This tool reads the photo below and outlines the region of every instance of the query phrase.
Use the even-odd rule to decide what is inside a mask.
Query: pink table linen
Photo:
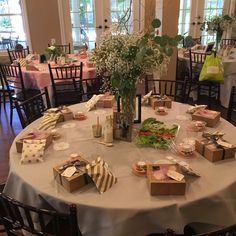
[[[51,86],[51,81],[49,72],[47,64],[36,64],[37,68],[38,66],[39,71],[30,71],[25,69],[27,68],[23,67],[22,68],[22,73],[25,85],[26,88],[37,89],[44,89],[42,88]],[[79,59],[77,63],[83,62],[83,79],[93,78],[96,77],[96,71],[94,67],[91,68],[87,66],[87,59]]]

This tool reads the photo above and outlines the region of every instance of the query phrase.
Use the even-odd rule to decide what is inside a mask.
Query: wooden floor
[[[6,181],[9,169],[9,150],[12,143],[12,142],[17,134],[22,130],[18,117],[18,115],[15,110],[13,117],[13,124],[12,128],[10,127],[9,120],[9,104],[7,104],[6,111],[4,111],[3,107],[3,105],[1,110],[0,129],[0,183],[2,183]],[[224,118],[226,117],[226,109],[225,109],[220,106],[216,104],[214,104],[212,108],[216,110],[221,111],[223,119]],[[201,104],[204,104],[204,98],[202,102],[201,100]]]
[[[13,126],[11,127],[9,123],[9,105],[7,102],[6,111],[4,109],[2,104],[1,110],[0,121],[0,184],[6,181],[9,169],[9,150],[12,143],[15,137],[22,129],[18,118],[18,114],[14,111],[13,118]]]

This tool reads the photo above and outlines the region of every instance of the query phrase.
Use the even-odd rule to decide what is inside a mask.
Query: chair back
[[[0,193],[0,216],[3,224],[6,230],[8,235],[24,235],[20,230],[24,230],[34,235],[43,235],[47,236],[51,235],[62,236],[62,235],[75,236],[81,235],[78,227],[77,218],[77,210],[75,205],[69,205],[69,213],[61,213],[52,210],[40,209],[24,204],[9,197],[2,193]]]
[[[21,49],[23,48],[10,49],[8,48],[7,50],[9,58],[11,63],[13,63],[13,61],[18,59],[25,58],[26,58],[26,56],[30,53],[29,51],[29,47],[27,46],[28,47]]]
[[[221,46],[236,46],[236,38],[234,39],[230,38],[232,39],[222,39],[221,42]]]
[[[89,99],[94,95],[96,94],[100,94],[102,91],[102,78],[99,76],[98,76],[94,78],[83,79],[82,86],[83,86],[82,99],[84,101],[88,100]]]
[[[207,55],[210,55],[207,53],[197,52],[191,51],[191,48],[189,51],[189,70],[190,80],[198,80],[199,76],[201,71]]]
[[[83,64],[81,61],[80,65],[60,66],[53,67],[49,64],[49,68],[52,86],[55,100],[55,105],[57,106],[59,105],[74,104],[82,101],[83,85],[82,87]]]
[[[145,92],[147,93],[152,90],[153,91],[152,94],[155,95],[165,95],[171,98],[175,101],[184,103],[187,101],[186,80],[180,81],[163,80],[155,79],[151,76],[150,75],[146,75],[145,82]]]
[[[21,99],[19,100],[26,100],[26,91],[24,83],[22,74],[21,67],[19,63],[16,65],[1,64],[0,66],[1,74],[5,85],[6,85],[8,91],[11,92],[13,89],[15,92],[15,94],[19,94],[21,95]]]
[[[23,102],[15,101],[15,106],[22,126],[22,128],[24,128],[31,123],[43,115],[44,112],[51,107],[50,101],[47,88],[45,88],[44,91],[28,99]]]
[[[229,103],[227,113],[227,120],[235,125],[236,125],[236,86],[232,86],[231,91]]]

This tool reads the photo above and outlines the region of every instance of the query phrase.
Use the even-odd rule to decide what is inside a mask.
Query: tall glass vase
[[[220,44],[223,33],[223,31],[221,30],[217,30],[216,35],[216,52],[218,52],[220,48]]]

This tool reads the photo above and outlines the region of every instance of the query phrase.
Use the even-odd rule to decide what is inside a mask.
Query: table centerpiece
[[[182,39],[182,36],[170,37],[166,35],[160,36],[159,37],[157,28],[161,27],[161,21],[155,18],[152,22],[152,32],[130,33],[121,26],[121,24],[114,25],[100,37],[101,39],[98,45],[95,49],[91,59],[94,63],[98,72],[103,75],[105,74],[107,79],[103,81],[103,90],[112,92],[121,97],[122,111],[124,114],[133,115],[135,110],[136,85],[141,79],[141,75],[147,72],[154,72],[160,74],[166,73],[168,64],[173,51],[173,47],[177,46],[178,42]]]
[[[52,46],[48,46],[45,50],[45,52],[48,56],[49,54],[50,61],[56,61],[57,57],[60,56],[61,56],[62,52],[61,48],[57,45],[55,44],[50,45]]]
[[[200,29],[203,31],[204,30],[210,34],[211,35],[216,35],[216,50],[218,50],[219,45],[224,32],[225,31],[232,28],[234,26],[236,26],[236,18],[234,17],[232,17],[226,14],[227,15],[222,15],[214,16],[209,18],[203,22]]]

